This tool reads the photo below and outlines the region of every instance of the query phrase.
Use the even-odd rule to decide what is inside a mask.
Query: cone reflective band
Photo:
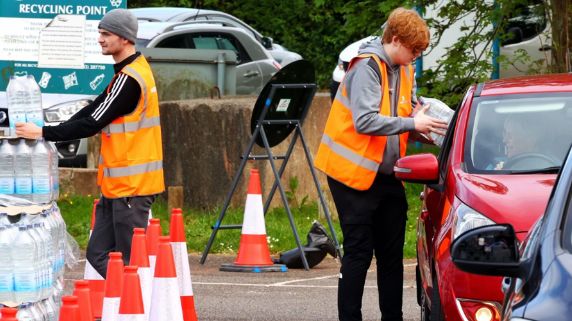
[[[170,220],[170,238],[174,259],[180,295],[184,321],[196,321],[197,319],[194,300],[187,248],[182,210],[179,208],[173,208]]]
[[[60,309],[59,321],[76,321],[80,320],[79,316],[79,312],[78,299],[76,296],[62,296],[62,305]]]
[[[78,298],[78,302],[80,317],[79,321],[93,321],[94,317],[92,312],[89,283],[87,280],[75,280],[74,283],[74,288],[73,295]]]
[[[119,306],[123,282],[123,272],[124,266],[122,258],[122,253],[118,252],[110,252],[109,257],[107,271],[107,277],[105,285],[105,295],[103,301],[102,316],[101,321],[117,321],[118,319]]]
[[[18,310],[14,308],[13,308],[4,307],[0,309],[1,316],[0,321],[18,321],[16,317],[17,312]]]
[[[149,321],[184,321],[180,299],[177,279],[169,236],[161,236],[159,239],[159,244],[157,256],[157,260],[154,274],[152,296],[150,313],[149,317]]]
[[[239,248],[236,260],[233,264],[221,264],[220,271],[265,272],[287,272],[286,265],[274,264],[272,262],[267,242],[262,201],[261,189],[259,172],[255,169],[251,169],[243,222]]]
[[[84,270],[84,275],[83,279],[88,280],[89,284],[90,292],[90,299],[92,307],[92,312],[95,317],[100,318],[101,316],[104,293],[105,281],[103,277],[96,271],[87,259]],[[91,224],[89,236],[91,237],[92,232],[95,225],[96,217],[96,207],[100,199],[94,199],[93,203],[91,219]]]
[[[146,231],[146,244],[149,257],[149,261],[151,270],[154,274],[156,258],[158,249],[159,237],[161,233],[160,219],[154,218],[149,220],[149,224]]]
[[[146,244],[145,228],[134,228],[134,232],[131,245],[131,250],[130,265],[134,266],[138,266],[137,272],[139,276],[145,314],[147,320],[149,312],[151,296],[153,275],[150,267],[148,254]]]
[[[140,284],[139,276],[137,273],[137,266],[126,266],[124,269],[122,293],[119,310],[119,321],[146,321]]]

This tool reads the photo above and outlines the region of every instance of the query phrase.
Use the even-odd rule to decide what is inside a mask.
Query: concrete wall
[[[250,117],[257,97],[233,97],[220,99],[201,99],[165,102],[161,103],[161,121],[163,137],[165,180],[167,186],[184,186],[184,204],[194,208],[211,208],[222,205],[240,165],[240,158],[246,149],[250,137]],[[283,185],[288,191],[289,179],[296,176],[299,181],[299,187],[296,191],[296,198],[301,201],[306,194],[310,200],[317,200],[317,194],[300,141],[298,141],[282,179]],[[302,129],[312,157],[316,151],[329,113],[330,103],[328,94],[316,94]],[[96,194],[95,179],[95,170],[78,170],[62,169],[62,191],[83,194]],[[274,178],[268,160],[248,161],[246,169],[232,200],[233,205],[244,205],[249,168],[257,168],[261,171],[263,194],[269,193]],[[291,138],[291,137],[272,149],[273,154],[280,155],[285,153]],[[324,175],[318,172],[322,188],[328,190]],[[281,205],[281,200],[277,192],[272,205]],[[263,154],[263,149],[256,146],[254,154]],[[88,155],[92,159],[98,159],[98,155]]]

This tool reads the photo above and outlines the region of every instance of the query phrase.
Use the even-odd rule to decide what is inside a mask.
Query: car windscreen
[[[572,93],[547,93],[542,94],[508,95],[476,98],[473,102],[464,148],[464,163],[467,171],[473,173],[505,174],[542,173],[556,173],[561,166],[569,146],[572,142]]]

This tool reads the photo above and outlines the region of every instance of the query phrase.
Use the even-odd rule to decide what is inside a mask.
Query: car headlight
[[[469,230],[482,226],[495,224],[495,222],[490,219],[482,214],[476,211],[463,203],[459,203],[461,204],[456,208],[454,215],[455,222],[453,228],[453,240],[463,233]]]
[[[93,101],[86,99],[81,99],[79,100],[71,101],[55,105],[50,107],[46,109],[44,113],[46,122],[62,122],[67,120],[85,106],[89,105]]]

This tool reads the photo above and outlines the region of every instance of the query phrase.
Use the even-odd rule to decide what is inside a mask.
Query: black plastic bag
[[[329,237],[324,227],[318,221],[314,221],[312,226],[307,235],[307,244],[303,247],[304,253],[310,269],[318,264],[329,254],[336,258],[337,254],[333,241]],[[300,249],[296,247],[280,254],[280,258],[274,263],[284,264],[289,268],[304,268],[300,253]]]

